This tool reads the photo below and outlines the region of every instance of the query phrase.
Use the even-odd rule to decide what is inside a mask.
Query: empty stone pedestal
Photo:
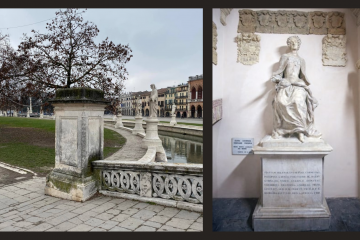
[[[84,201],[91,197],[97,191],[95,175],[92,169],[91,162],[95,160],[99,160],[103,159],[104,136],[104,122],[103,124],[104,109],[108,102],[104,100],[104,94],[102,91],[88,88],[72,88],[68,89],[60,89],[56,91],[56,98],[50,101],[55,108],[56,112],[55,151],[55,167],[51,173],[46,178],[45,194],[65,199],[77,201]]]
[[[142,125],[142,122],[143,120],[142,116],[135,116],[135,126],[133,130],[132,128],[132,134],[136,135],[137,133],[141,133],[145,134],[145,131]]]
[[[332,151],[332,147],[321,139],[311,138],[306,138],[303,144],[296,137],[275,139],[270,136],[265,136],[258,145],[253,148],[254,154],[261,156],[261,196],[254,211],[252,220],[254,231],[299,231],[322,230],[328,229],[330,225],[330,218],[331,214],[326,202],[324,195],[324,164],[325,156]]]
[[[158,135],[158,124],[159,120],[156,118],[150,118],[146,120],[145,119],[146,125],[146,135],[142,142],[143,144],[143,148],[147,148],[152,147],[156,148],[156,159],[154,159],[158,162],[167,162],[167,159],[165,151],[162,145],[162,142]]]
[[[116,121],[115,126],[115,128],[124,127],[122,121],[122,114],[118,114],[115,121]]]
[[[175,126],[177,124],[176,119],[176,115],[174,114],[170,117],[172,117],[170,122],[170,126]]]

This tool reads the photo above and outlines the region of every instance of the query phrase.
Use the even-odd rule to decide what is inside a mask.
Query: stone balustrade
[[[92,164],[98,175],[97,177],[100,183],[99,188],[100,193],[107,195],[116,196],[114,193],[122,193],[138,195],[139,198],[134,198],[137,200],[152,201],[158,204],[171,205],[179,207],[179,202],[183,209],[188,209],[196,211],[202,211],[203,197],[203,164],[160,163],[158,162],[133,161],[129,162],[119,161],[100,160],[92,162]],[[155,201],[160,198],[163,201]],[[194,204],[199,205],[194,208]]]

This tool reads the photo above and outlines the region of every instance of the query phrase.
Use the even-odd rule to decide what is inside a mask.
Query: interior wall
[[[218,57],[217,61],[217,65],[212,64],[213,68],[213,72],[212,85],[213,83],[212,92],[212,100],[223,98],[223,77],[224,55],[224,45],[223,41],[224,37],[224,27],[227,27],[221,24],[220,19],[220,9],[213,9],[213,21],[217,27],[217,57]],[[213,125],[213,139],[212,143],[213,145],[213,149],[215,149],[218,143],[218,136],[222,123],[222,119]],[[212,178],[213,182],[214,187],[218,181],[217,176],[213,174]],[[218,151],[213,151],[213,159],[219,158],[217,157]],[[216,165],[213,160],[213,167],[217,166]]]
[[[237,63],[237,44],[235,40],[239,18],[238,9],[233,9],[226,19],[227,25],[223,27],[220,22],[220,9],[213,9],[213,20],[218,26],[218,66],[213,65],[213,100],[217,93],[218,80],[222,81],[223,103],[223,117],[219,125],[214,124],[213,131],[213,197],[220,198],[260,197],[260,157],[253,155],[232,155],[231,148],[231,138],[254,138],[256,144],[266,135],[271,134],[272,128],[272,102],[275,92],[275,84],[269,80],[273,72],[278,69],[281,55],[288,52],[286,41],[292,34],[269,34],[255,33],[261,36],[259,63],[250,66]],[[325,158],[324,185],[325,197],[359,197],[358,135],[359,101],[359,89],[356,62],[358,58],[358,38],[356,22],[350,9],[289,9],[287,10],[312,11],[322,11],[326,12],[339,11],[346,13],[347,60],[346,67],[331,67],[322,65],[322,40],[325,35],[298,35],[302,42],[298,53],[306,61],[306,72],[311,83],[310,87],[319,104],[315,111],[315,125],[323,135],[323,139],[335,149]],[[221,77],[220,71],[224,72]]]

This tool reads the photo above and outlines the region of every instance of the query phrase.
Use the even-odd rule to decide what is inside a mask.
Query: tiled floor
[[[0,231],[202,231],[203,227],[203,219],[202,214],[174,208],[118,198],[103,196],[97,196],[83,203],[66,200],[44,195],[45,178],[36,178],[0,187]]]
[[[254,209],[258,200],[257,198],[243,198],[239,199],[213,199],[213,231],[253,231],[251,222]],[[327,202],[331,212],[331,222],[330,227],[327,231],[360,231],[360,199],[356,198],[326,198]]]

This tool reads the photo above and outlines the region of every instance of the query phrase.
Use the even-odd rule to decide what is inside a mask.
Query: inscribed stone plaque
[[[232,154],[235,155],[243,155],[253,153],[252,150],[252,149],[254,145],[254,138],[232,138]]]
[[[220,120],[221,120],[222,116],[222,99],[215,99],[217,100],[213,100],[213,124],[214,124]]]
[[[60,163],[68,165],[77,167],[77,130],[78,124],[77,117],[73,118],[60,118],[61,123],[60,130],[60,140],[59,149],[60,154],[59,159],[60,159]]]
[[[237,62],[239,62],[246,65],[251,65],[259,62],[260,42],[261,38],[260,35],[259,35],[252,33],[239,33],[236,39],[237,41],[237,45],[238,49],[237,53]]]
[[[100,128],[101,124],[100,122],[102,119],[98,117],[89,117],[89,142],[89,157],[95,156],[100,157],[100,152],[101,140],[100,138],[101,134],[101,130]],[[100,159],[95,159],[98,160]]]
[[[284,159],[267,158],[263,158],[262,164],[263,178],[263,187],[262,191],[263,201],[263,206],[265,207],[269,206],[274,207],[290,207],[294,208],[299,207],[320,207],[323,202],[322,190],[323,180],[323,166],[321,158],[315,158],[301,159],[296,156],[284,156]]]
[[[342,67],[346,66],[347,59],[346,54],[346,36],[344,35],[333,35],[329,34],[323,38],[322,45],[322,57],[323,65],[326,66],[335,66]]]

